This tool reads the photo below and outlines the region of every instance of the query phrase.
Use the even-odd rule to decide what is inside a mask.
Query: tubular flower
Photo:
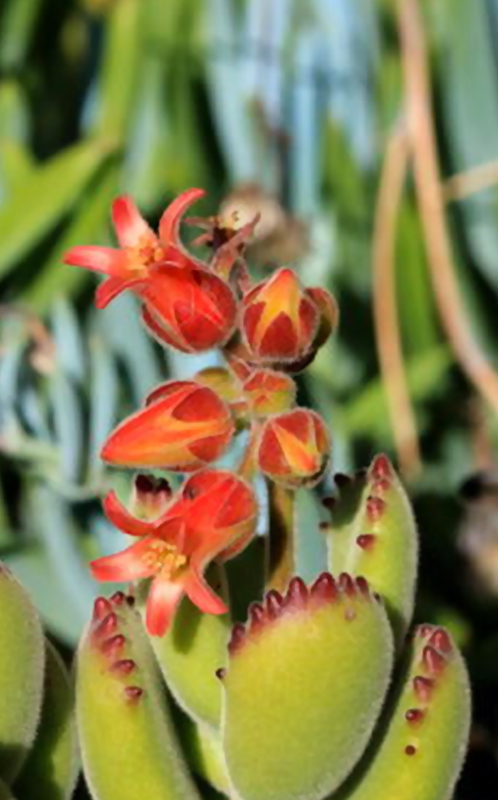
[[[326,328],[332,329],[330,322],[333,301],[326,303],[325,296],[329,294],[322,290],[314,296],[316,290],[304,289],[294,272],[287,268],[281,268],[270,278],[258,284],[244,296],[241,328],[244,340],[250,356],[256,363],[285,365],[292,371],[302,369],[313,357],[319,344],[323,344]],[[322,324],[322,316],[326,317]]]
[[[204,190],[194,188],[183,193],[171,203],[162,216],[159,226],[159,237],[155,234],[141,215],[131,198],[127,196],[118,197],[112,205],[112,218],[120,249],[97,246],[80,246],[70,249],[63,258],[66,263],[101,273],[107,278],[97,289],[95,299],[98,308],[103,308],[115,297],[126,289],[132,288],[140,295],[154,278],[154,266],[165,261],[183,266],[193,263],[193,259],[184,248],[179,238],[179,227],[182,216],[188,207],[205,195]]]
[[[161,516],[153,521],[142,520],[130,515],[111,491],[104,500],[104,510],[110,521],[126,534],[139,537],[139,541],[119,553],[95,560],[90,565],[93,576],[100,581],[132,581],[144,578],[152,578],[146,606],[146,626],[151,635],[162,636],[169,627],[177,606],[184,594],[205,613],[220,614],[227,612],[227,606],[210,588],[203,576],[208,564],[215,559],[227,560],[240,552],[248,543],[254,534],[257,514],[257,504],[252,489],[241,479],[227,471],[205,469],[189,478]]]
[[[101,455],[104,461],[119,466],[159,468],[187,472],[196,470],[217,459],[228,447],[234,431],[234,425],[228,405],[210,388],[195,381],[169,381],[155,389],[148,398],[146,407],[129,416],[113,431],[103,447]]]
[[[330,437],[321,416],[312,410],[299,408],[267,419],[262,429],[258,449],[258,464],[261,471],[274,481],[285,485],[291,488],[310,487],[320,480],[328,463],[330,448]]]

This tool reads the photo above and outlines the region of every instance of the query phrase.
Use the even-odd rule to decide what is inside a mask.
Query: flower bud
[[[196,266],[178,266],[174,264],[163,263],[155,267],[150,279],[140,292],[140,296],[144,301],[143,320],[148,329],[160,342],[183,352],[190,353],[200,352],[224,344],[230,336],[234,328],[237,308],[234,295],[226,282],[216,275]]]
[[[152,520],[158,518],[163,513],[171,498],[172,494],[171,488],[169,484],[165,479],[139,473],[134,478],[131,500],[131,513],[136,517],[147,520]]]
[[[253,372],[243,385],[243,391],[252,413],[257,417],[265,417],[269,415],[286,411],[294,404],[297,388],[293,380],[288,375],[267,369],[260,369]]]
[[[147,406],[125,419],[113,432],[104,445],[101,458],[110,463],[119,466],[158,468],[188,472],[193,471],[218,458],[230,443],[234,428],[229,408],[213,390],[194,381],[170,381],[156,388],[149,397]]]
[[[300,408],[269,418],[263,426],[258,447],[257,457],[259,469],[271,479],[290,488],[310,487],[320,480],[326,468],[330,453],[330,438],[326,427],[320,415],[308,409]]]
[[[287,268],[282,268],[267,280],[258,284],[244,296],[241,329],[250,356],[255,363],[278,365],[290,371],[299,371],[312,360],[318,347],[322,345],[334,326],[336,315],[334,301],[325,290],[312,290],[303,288],[295,273]]]

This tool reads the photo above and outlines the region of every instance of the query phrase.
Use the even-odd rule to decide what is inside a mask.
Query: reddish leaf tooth
[[[101,639],[106,637],[112,634],[117,630],[118,624],[118,619],[115,613],[111,611],[98,625],[95,629],[92,636],[96,639]]]
[[[385,511],[386,507],[385,501],[382,498],[371,495],[367,498],[366,505],[366,511],[368,519],[372,522],[374,522],[380,519]]]
[[[125,686],[124,692],[126,699],[131,703],[137,703],[140,699],[143,696],[144,692],[143,688],[136,686]]]
[[[449,635],[444,629],[438,628],[432,634],[430,640],[430,644],[440,652],[442,653],[449,654],[452,650],[452,643]]]
[[[112,672],[120,676],[126,676],[130,674],[136,667],[136,663],[131,659],[120,659],[112,664],[110,668]]]
[[[371,465],[370,472],[373,478],[376,479],[392,478],[393,474],[392,466],[388,457],[384,454],[379,454],[381,455],[376,456]]]
[[[367,550],[371,550],[375,543],[377,537],[373,534],[362,534],[357,537],[356,542],[358,546],[362,549]]]
[[[121,652],[127,642],[124,636],[120,634],[117,634],[103,642],[100,648],[103,654],[108,657],[115,658],[119,652]]]
[[[425,711],[421,709],[417,708],[411,708],[406,712],[405,717],[408,723],[413,724],[421,723],[425,716]]]
[[[415,755],[417,751],[416,747],[412,745],[407,745],[409,746],[406,746],[404,751],[407,756],[413,756]]]
[[[94,603],[93,616],[93,621],[97,621],[102,620],[112,611],[112,607],[110,601],[103,597],[97,597]]]
[[[414,691],[420,701],[425,703],[429,702],[435,685],[433,680],[423,676],[416,676],[413,680],[413,685]]]
[[[447,663],[445,658],[435,648],[428,644],[423,651],[422,658],[422,662],[427,671],[431,673],[439,673],[443,670]]]
[[[347,573],[341,573],[338,580],[339,589],[345,594],[349,597],[356,597],[356,588],[355,583],[352,577]]]

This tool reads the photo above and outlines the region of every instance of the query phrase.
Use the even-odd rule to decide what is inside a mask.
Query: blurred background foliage
[[[465,329],[482,355],[496,364],[498,292],[498,0],[429,0],[421,3],[430,72],[431,118],[440,167],[445,231],[451,245],[453,281],[464,302],[444,308],[445,289],[437,291],[438,263],[431,257],[430,234],[410,170],[396,183],[396,135],[402,136],[408,106],[395,4],[389,0],[30,0],[2,0],[0,16],[0,553],[29,587],[53,636],[70,648],[77,639],[96,590],[85,567],[89,558],[119,548],[116,534],[101,515],[99,500],[111,482],[126,491],[127,476],[110,475],[98,460],[99,446],[117,420],[139,404],[149,389],[169,374],[186,376],[216,360],[215,354],[196,358],[167,354],[147,338],[138,321],[132,297],[124,296],[96,316],[92,307],[93,278],[86,271],[61,265],[61,256],[71,245],[112,243],[108,206],[117,193],[130,192],[152,224],[175,194],[190,186],[203,186],[209,194],[194,214],[238,210],[241,219],[260,211],[263,220],[248,256],[255,273],[263,276],[274,263],[292,263],[308,285],[323,284],[335,293],[341,308],[340,331],[300,381],[302,400],[322,411],[334,433],[334,470],[347,471],[363,466],[381,449],[400,463],[414,501],[422,537],[422,570],[418,617],[450,625],[465,650],[475,684],[476,709],[472,751],[459,792],[476,800],[496,797],[498,742],[498,477],[496,462],[498,404],[491,377],[476,380],[457,337]],[[320,565],[319,499],[307,497],[301,503],[301,569],[309,578]],[[389,178],[389,142],[393,144],[394,177]]]

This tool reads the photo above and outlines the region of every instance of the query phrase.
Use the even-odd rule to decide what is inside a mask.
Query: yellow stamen
[[[175,546],[159,540],[153,540],[150,544],[147,552],[142,555],[142,561],[148,567],[155,570],[165,572],[170,578],[188,564],[188,558],[184,554],[179,552]]]

